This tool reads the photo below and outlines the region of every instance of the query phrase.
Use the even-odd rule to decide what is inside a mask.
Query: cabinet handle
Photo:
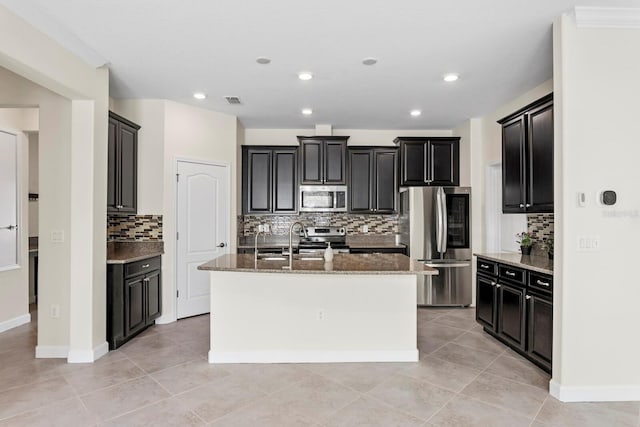
[[[479,266],[483,269],[489,269],[489,265],[483,264],[482,264]]]
[[[217,247],[223,248],[227,245],[223,242],[219,244],[218,243]]]
[[[526,204],[525,207],[527,208],[531,207],[531,204]]]
[[[537,284],[542,286],[549,287],[550,285],[550,283],[548,282],[544,282],[538,279],[536,281]]]
[[[524,208],[525,206],[525,205],[521,203],[519,206],[520,208]]]
[[[495,282],[490,282],[490,283],[492,287],[497,285],[497,283]]]
[[[146,264],[142,265],[142,268],[146,268],[150,267],[150,264]]]
[[[506,269],[505,274],[512,277],[515,277],[516,274],[513,272],[507,270]]]
[[[500,288],[502,286],[500,284],[496,284],[496,288]]]
[[[0,230],[5,229],[10,231],[14,229],[17,229],[18,226],[16,225],[7,225],[9,226],[0,227]]]
[[[117,205],[116,207],[117,209],[121,209],[125,207],[122,205]]]
[[[526,300],[530,300],[531,298],[531,296],[529,295],[527,295],[525,296]]]

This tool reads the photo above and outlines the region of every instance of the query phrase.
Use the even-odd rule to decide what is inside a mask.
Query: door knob
[[[17,225],[7,225],[9,226],[0,227],[0,229],[4,229],[9,230],[17,229]]]
[[[221,243],[216,246],[222,248],[226,246],[224,242]]]

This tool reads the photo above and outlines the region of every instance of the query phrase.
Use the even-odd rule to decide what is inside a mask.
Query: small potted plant
[[[517,239],[516,242],[520,244],[521,250],[523,255],[530,255],[533,245],[532,234],[525,231],[520,233],[516,234]]]
[[[551,260],[553,260],[554,248],[554,240],[551,236],[551,238],[546,239],[544,245],[547,251],[548,257]]]

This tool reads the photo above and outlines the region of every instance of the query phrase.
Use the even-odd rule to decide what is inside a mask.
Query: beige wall
[[[640,200],[638,189],[640,178],[638,137],[640,129],[638,96],[640,89],[640,29],[590,28],[577,29],[573,17],[563,16],[554,24],[555,164],[555,202],[556,246],[554,304],[554,363],[551,394],[563,400],[575,401],[596,400],[640,400],[640,343],[638,339],[640,288],[637,275],[637,238],[640,234]],[[617,191],[618,202],[609,208],[596,203],[596,193],[607,189]],[[583,236],[598,236],[600,241],[599,250],[592,252],[578,250],[578,241]],[[576,202],[578,191],[586,194],[586,205],[580,208]]]
[[[138,135],[138,184],[137,191],[138,215],[145,215],[162,214],[164,202],[164,192],[160,190],[159,183],[163,182],[164,176],[165,114],[166,101],[153,99],[129,100],[114,99],[110,108],[116,113],[132,121],[141,126]]]
[[[40,201],[39,223],[41,235],[39,268],[40,276],[37,357],[69,357],[69,361],[90,361],[107,351],[105,337],[106,281],[106,198],[108,70],[92,68],[4,7],[0,6],[0,71],[0,105],[39,107],[39,158],[48,160],[40,163]],[[50,237],[52,231],[64,231],[64,242],[52,243]],[[49,316],[51,305],[60,306],[60,315],[57,319]]]
[[[239,144],[243,141],[243,134],[237,130],[242,128],[236,117],[166,100],[122,100],[116,99],[111,102],[113,111],[133,121],[141,126],[138,142],[138,214],[163,214],[163,231],[165,252],[163,256],[163,313],[158,322],[165,323],[175,320],[176,286],[175,280],[176,220],[175,214],[176,208],[176,163],[178,159],[186,159],[220,163],[229,165],[231,178],[230,189],[230,246],[235,251],[237,230],[239,166],[240,154]],[[161,181],[163,186],[159,187]]]
[[[399,136],[453,136],[452,130],[378,130],[356,129],[333,129],[332,135],[337,136],[349,136],[348,145],[352,146],[363,145],[383,145],[394,146],[393,140]],[[249,145],[298,145],[297,136],[310,136],[315,135],[315,128],[308,129],[245,129],[244,134],[244,144]]]

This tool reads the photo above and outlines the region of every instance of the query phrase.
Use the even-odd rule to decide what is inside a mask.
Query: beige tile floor
[[[60,360],[33,359],[36,332],[34,323],[0,334],[0,426],[272,426],[509,426],[625,426],[638,427],[640,423],[640,402],[563,404],[548,395],[548,375],[485,334],[475,322],[473,309],[419,309],[418,314],[420,363],[289,364],[267,365],[211,365],[207,363],[209,317],[205,315],[151,328],[119,350],[111,352],[93,365],[69,365]]]

